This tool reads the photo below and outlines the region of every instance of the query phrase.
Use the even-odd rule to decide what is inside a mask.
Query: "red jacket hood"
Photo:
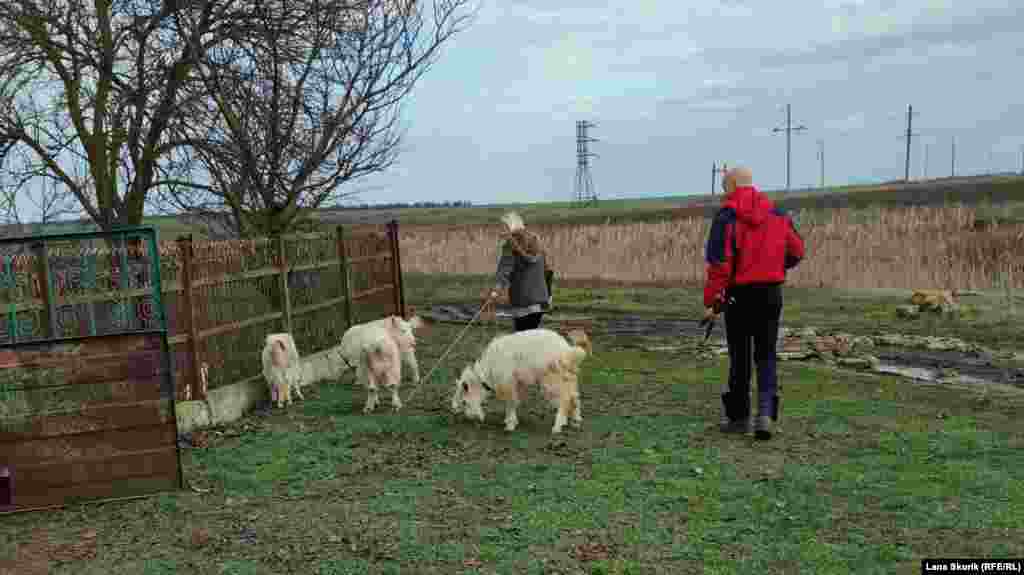
[[[732,208],[735,212],[738,219],[753,227],[759,226],[770,214],[775,206],[771,200],[753,186],[746,186],[737,188],[723,201],[723,207]]]

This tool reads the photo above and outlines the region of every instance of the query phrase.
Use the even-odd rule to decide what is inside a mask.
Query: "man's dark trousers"
[[[782,286],[777,284],[736,285],[728,289],[730,300],[724,314],[730,361],[728,391],[722,395],[727,416],[734,422],[745,421],[751,417],[750,385],[752,376],[751,351],[757,368],[758,402],[758,416],[770,416],[773,420],[777,420],[778,404],[776,365],[776,349],[782,306]]]

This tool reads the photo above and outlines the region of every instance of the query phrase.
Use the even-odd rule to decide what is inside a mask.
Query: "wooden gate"
[[[58,506],[82,501],[140,496],[182,487],[183,479],[177,442],[173,386],[154,232],[151,228],[135,228],[109,234],[89,233],[0,240],[4,248],[21,242],[31,250],[7,249],[3,271],[12,277],[0,278],[0,310],[9,309],[8,327],[0,341],[0,514]],[[56,255],[70,251],[83,262],[91,258],[92,276],[83,281],[73,263]],[[55,277],[78,277],[73,289]]]

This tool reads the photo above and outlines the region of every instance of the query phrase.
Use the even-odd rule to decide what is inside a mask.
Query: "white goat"
[[[274,333],[266,336],[265,343],[262,354],[263,373],[270,389],[272,402],[276,403],[277,407],[292,403],[292,391],[299,399],[303,399],[301,392],[301,386],[303,382],[303,365],[291,334],[287,333]]]
[[[379,400],[378,391],[381,386],[390,388],[392,404],[395,412],[403,407],[397,391],[402,379],[402,365],[406,366],[413,381],[418,383],[420,374],[415,354],[416,339],[415,331],[423,327],[425,322],[416,315],[407,320],[395,315],[353,326],[345,332],[339,347],[340,356],[349,368],[355,369],[356,383],[363,385],[369,390],[364,412],[369,413],[375,409]]]
[[[517,406],[527,396],[529,386],[539,386],[545,397],[557,411],[552,433],[560,433],[570,416],[576,425],[582,424],[581,405],[578,387],[578,366],[592,348],[585,332],[575,331],[570,334],[571,343],[556,332],[546,329],[533,329],[495,337],[476,362],[465,367],[456,383],[451,405],[452,411],[458,413],[462,408],[466,416],[481,421],[485,419],[484,404],[490,392],[503,401],[506,408],[505,429],[512,432],[518,425]]]

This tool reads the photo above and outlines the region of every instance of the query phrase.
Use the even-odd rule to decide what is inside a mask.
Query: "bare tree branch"
[[[16,147],[31,159],[26,172],[59,181],[75,198],[89,217],[103,228],[141,223],[147,195],[157,186],[160,165],[174,148],[167,145],[168,136],[190,120],[185,115],[191,101],[205,99],[203,84],[194,74],[207,52],[252,28],[249,16],[253,3],[249,0],[93,0],[0,0],[0,154],[10,154]]]
[[[396,162],[402,138],[399,123],[402,101],[437,59],[443,45],[468,25],[475,13],[467,0],[436,0],[431,4],[414,0],[268,0],[255,2],[247,34],[211,48],[195,71],[210,98],[189,100],[188,115],[193,121],[177,125],[170,142],[189,142],[175,149],[164,167],[202,185],[165,186],[152,198],[166,208],[218,214],[233,220],[238,233],[267,235],[289,231],[307,212],[351,194],[344,191],[345,184],[388,168]]]

